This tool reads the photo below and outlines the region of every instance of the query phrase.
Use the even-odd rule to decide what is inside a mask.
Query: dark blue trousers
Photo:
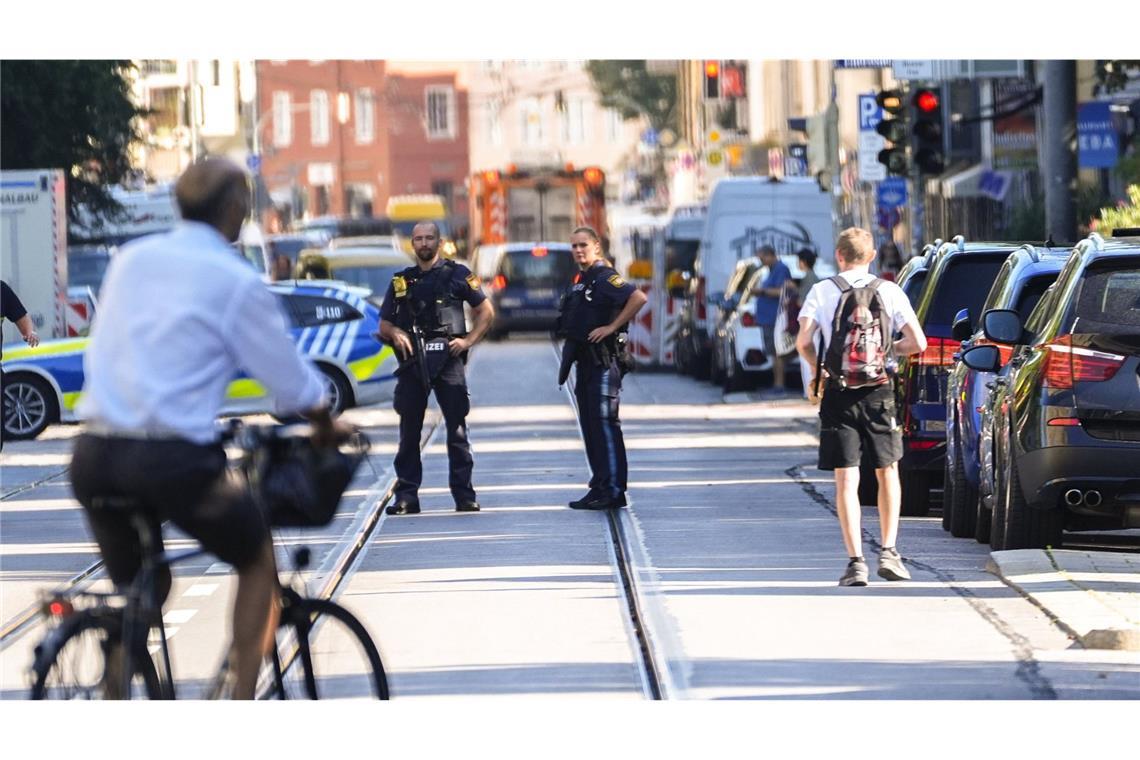
[[[592,476],[588,487],[596,492],[614,496],[624,493],[627,488],[627,461],[619,414],[621,375],[616,366],[596,366],[587,358],[576,361],[576,384],[575,389],[580,423]]]
[[[455,502],[476,501],[476,494],[472,484],[473,456],[468,439],[465,419],[470,410],[469,392],[466,385],[464,364],[460,359],[450,356],[431,385],[443,415],[446,428],[449,466],[449,487]],[[400,441],[394,464],[398,480],[394,490],[395,499],[417,500],[422,478],[422,464],[419,445],[428,398],[419,375],[419,368],[412,363],[401,370],[394,393],[394,409],[400,416]]]

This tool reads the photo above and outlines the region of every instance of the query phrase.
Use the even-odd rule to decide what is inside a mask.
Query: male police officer
[[[466,267],[438,257],[440,238],[438,225],[430,221],[416,224],[411,238],[418,262],[394,276],[382,304],[380,337],[393,346],[403,361],[396,373],[398,377],[394,395],[394,408],[400,416],[400,442],[394,464],[398,480],[395,489],[395,502],[385,510],[391,515],[419,514],[418,489],[423,478],[419,444],[429,391],[433,388],[446,423],[449,466],[449,486],[458,511],[472,512],[480,510],[472,484],[473,459],[464,422],[470,406],[464,371],[468,349],[484,335],[492,323],[493,308],[480,289],[479,281]],[[473,307],[474,328],[467,333],[463,302]]]
[[[578,412],[592,475],[587,496],[568,505],[577,509],[608,509],[626,506],[627,468],[625,448],[618,415],[622,372],[619,363],[621,357],[617,337],[618,331],[631,320],[647,301],[646,295],[626,282],[603,259],[599,235],[591,227],[579,227],[572,233],[571,244],[573,256],[581,271],[563,301],[560,319],[560,332],[565,339],[559,383],[564,383],[572,363],[577,363],[575,395],[578,403]]]

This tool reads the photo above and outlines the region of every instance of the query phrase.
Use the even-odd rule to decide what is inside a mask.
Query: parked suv
[[[1140,528],[1140,237],[1105,241],[1095,233],[1076,247],[1057,279],[1024,324],[1015,310],[991,310],[982,316],[983,331],[988,340],[1013,347],[1007,383],[995,386],[989,413],[994,430],[995,497],[990,540],[993,549],[1039,548],[1061,545],[1063,530]],[[1003,366],[998,346],[976,346],[963,353],[963,360],[976,371],[996,372]]]
[[[947,440],[944,466],[943,527],[958,537],[976,537],[981,543],[989,542],[990,502],[979,505],[979,488],[989,499],[991,491],[986,480],[981,478],[981,410],[988,402],[992,385],[1005,382],[1004,377],[986,372],[975,372],[959,360],[950,372],[947,391]],[[1069,249],[1039,248],[1027,245],[1011,253],[1002,266],[982,308],[982,312],[994,309],[1013,309],[1025,320],[1061,270],[1070,253]],[[952,329],[954,340],[962,340],[961,350],[988,343],[980,328],[980,316],[963,309],[957,316]],[[1008,361],[1011,351],[1010,347],[1000,347],[1003,361]],[[988,446],[985,453],[988,461]]]
[[[899,466],[902,491],[902,515],[924,515],[929,511],[931,488],[940,484],[945,453],[947,383],[960,343],[952,338],[954,317],[964,308],[970,313],[980,313],[983,302],[1002,265],[1019,243],[967,243],[960,235],[943,244],[932,254],[927,255],[928,271],[915,308],[916,315],[927,339],[927,349],[917,356],[900,357],[896,386],[903,439],[903,456]]]

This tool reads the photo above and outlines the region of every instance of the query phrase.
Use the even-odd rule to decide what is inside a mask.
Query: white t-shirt
[[[799,313],[799,319],[809,318],[816,322],[823,337],[823,344],[825,350],[831,336],[832,325],[841,295],[839,287],[828,279],[823,279],[814,285],[808,293]],[[890,318],[893,332],[900,331],[905,324],[912,323],[916,330],[921,330],[917,317],[906,295],[898,285],[889,281],[883,281],[878,289],[885,308]],[[855,287],[861,287],[871,282],[876,276],[870,272],[848,271],[838,274]]]

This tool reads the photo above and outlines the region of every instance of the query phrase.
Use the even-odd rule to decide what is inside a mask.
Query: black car
[[[927,256],[927,273],[914,310],[927,339],[927,348],[919,355],[900,358],[896,390],[903,440],[903,456],[899,466],[902,494],[901,512],[905,515],[925,515],[929,511],[931,488],[941,485],[946,442],[946,406],[948,378],[961,344],[951,336],[956,315],[963,309],[975,314],[980,313],[985,297],[1006,259],[1020,243],[968,243],[959,235]]]
[[[992,486],[988,474],[992,460],[989,435],[984,435],[981,423],[982,410],[988,405],[991,390],[996,384],[1006,382],[1000,375],[972,370],[962,362],[956,362],[948,380],[947,439],[944,474],[943,527],[958,537],[975,537],[982,543],[989,542]],[[1037,247],[1026,245],[1010,254],[1001,269],[982,308],[982,312],[994,309],[1014,309],[1025,320],[1057,277],[1070,253],[1070,249]],[[976,315],[963,309],[953,325],[954,338],[962,338],[961,350],[987,343]],[[1005,362],[1012,350],[1008,346],[1000,348]]]
[[[579,269],[573,260],[569,244],[561,242],[533,242],[483,246],[476,252],[475,271],[484,281],[485,291],[491,300],[495,314],[489,337],[496,340],[505,337],[512,331],[549,331],[554,329],[561,297]]]
[[[1078,245],[1058,277],[1024,324],[1015,310],[993,310],[982,315],[983,332],[988,340],[1013,347],[1007,383],[995,387],[988,415],[994,430],[995,496],[989,543],[995,550],[1060,546],[1064,529],[1116,529],[1140,526],[1140,238],[1105,241],[1095,234]],[[962,359],[977,372],[998,372],[1002,364],[998,346],[971,347]]]

